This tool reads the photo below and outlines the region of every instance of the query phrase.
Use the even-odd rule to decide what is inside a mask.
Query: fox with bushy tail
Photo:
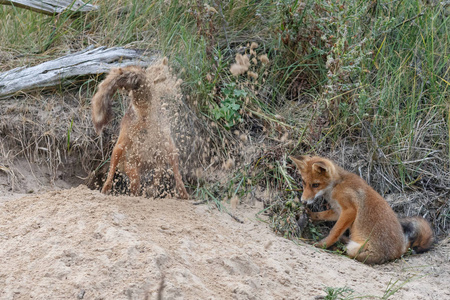
[[[178,151],[167,127],[167,120],[161,120],[161,116],[158,112],[162,107],[161,99],[152,99],[151,87],[159,82],[152,80],[152,76],[139,66],[130,66],[112,69],[99,86],[97,91],[92,100],[92,120],[96,131],[99,135],[108,122],[113,118],[112,103],[115,92],[119,89],[124,89],[130,92],[131,102],[121,122],[119,136],[112,152],[108,176],[102,188],[102,193],[110,193],[115,172],[118,167],[127,175],[130,181],[130,192],[134,195],[139,194],[141,173],[153,168],[155,172],[154,178],[161,178],[162,174],[161,169],[167,162],[171,165],[180,197],[187,199],[188,195],[180,173],[179,166]],[[167,59],[163,59],[159,66],[152,71],[167,67]],[[148,159],[149,156],[157,156],[157,158]],[[162,124],[166,125],[162,129]]]
[[[106,78],[100,84],[97,91],[92,100],[92,118],[96,132],[100,134],[105,126],[113,117],[112,106],[113,96],[118,89],[124,89],[133,92],[131,105],[137,106],[135,104],[142,103],[148,106],[151,101],[151,93],[144,93],[148,88],[146,80],[146,76],[145,72],[142,68],[134,66],[123,68],[118,68],[112,69]],[[140,109],[143,110],[148,108],[146,106]]]
[[[327,237],[315,244],[319,248],[329,248],[339,240],[346,241],[346,251],[349,256],[367,264],[380,264],[401,257],[409,248],[418,253],[429,250],[433,242],[433,233],[429,223],[424,219],[420,217],[404,218],[399,220],[394,212],[385,199],[373,189],[358,175],[348,172],[331,161],[322,157],[312,156],[301,156],[297,158],[290,157],[301,173],[303,186],[303,192],[301,200],[307,204],[313,204],[315,200],[322,196],[327,200],[330,205],[331,209],[320,212],[307,211],[312,221],[323,220],[336,222]],[[351,230],[349,240],[345,240],[343,234],[347,229]]]

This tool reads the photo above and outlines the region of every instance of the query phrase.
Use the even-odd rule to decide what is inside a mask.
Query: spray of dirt
[[[173,178],[178,184],[177,175],[181,173],[175,169],[175,165],[179,166],[182,174],[191,182],[198,182],[204,175],[204,171],[221,160],[217,158],[217,150],[212,146],[208,134],[195,114],[185,103],[181,90],[182,81],[175,76],[169,67],[167,58],[163,58],[148,68],[145,72],[146,81],[139,89],[130,91],[130,105],[123,119],[120,133],[125,132],[131,141],[127,144],[125,157],[119,162],[118,170],[129,174],[130,165],[137,161],[141,176],[141,191],[145,196],[156,197],[177,196]],[[130,178],[116,176],[113,189],[120,193],[125,192],[130,184]],[[173,159],[177,161],[174,166]],[[105,167],[103,174],[107,171]]]
[[[93,100],[93,109],[100,103],[111,101],[105,93],[109,89],[115,89],[123,85],[130,89],[130,102],[129,107],[123,118],[119,136],[118,147],[124,147],[124,151],[119,160],[118,169],[125,172],[129,177],[128,181],[139,180],[141,176],[150,171],[152,179],[146,180],[142,183],[152,182],[152,184],[144,184],[144,194],[155,197],[162,189],[164,194],[164,178],[169,178],[173,174],[177,182],[177,186],[185,187],[180,181],[180,177],[178,169],[178,153],[171,136],[171,118],[169,114],[169,102],[176,103],[181,99],[180,87],[181,81],[170,73],[167,58],[163,58],[150,67],[145,72],[145,78],[141,77],[143,73],[141,68],[129,68],[114,70],[103,82]],[[102,115],[104,109],[98,109],[94,110],[93,116]],[[109,176],[104,191],[108,192],[110,188]],[[174,169],[167,171],[169,162]],[[133,82],[141,85],[137,88],[134,87]],[[111,158],[112,163],[115,157]]]

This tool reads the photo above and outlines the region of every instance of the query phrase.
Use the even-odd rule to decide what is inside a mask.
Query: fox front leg
[[[337,214],[334,210],[330,209],[325,211],[319,212],[312,212],[311,210],[307,209],[306,211],[308,215],[311,219],[313,221],[322,221],[320,220],[327,221],[337,221],[339,218],[339,214]]]
[[[356,209],[352,208],[347,208],[341,212],[339,218],[331,230],[327,237],[323,239],[319,242],[315,244],[316,247],[323,248],[327,248],[335,244],[344,233],[353,223],[356,218]]]

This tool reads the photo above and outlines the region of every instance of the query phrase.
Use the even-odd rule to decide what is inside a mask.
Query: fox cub
[[[331,209],[320,212],[308,212],[312,221],[319,220],[336,221],[328,236],[315,245],[319,247],[328,248],[337,242],[348,228],[350,231],[350,239],[347,243],[346,250],[349,256],[367,264],[380,264],[398,258],[410,248],[419,253],[428,250],[433,242],[433,235],[430,225],[425,219],[418,217],[399,219],[386,201],[361,178],[357,175],[346,171],[331,161],[322,157],[301,156],[297,158],[290,157],[301,173],[303,186],[301,201],[311,205],[318,198],[322,196],[330,203]]]
[[[123,170],[130,179],[130,192],[134,195],[139,194],[141,173],[151,169],[155,170],[154,178],[158,179],[162,178],[162,170],[167,164],[171,165],[180,198],[188,199],[188,194],[185,188],[179,168],[179,158],[178,151],[171,136],[169,124],[161,112],[164,103],[163,99],[153,96],[154,87],[166,78],[164,74],[168,67],[167,59],[165,57],[160,63],[150,67],[146,70],[136,66],[112,69],[104,81],[100,84],[97,92],[92,99],[92,119],[96,132],[100,135],[105,125],[113,118],[112,105],[113,97],[117,89],[124,89],[130,91],[131,102],[121,122],[119,136],[112,153],[109,171],[101,193],[110,193],[116,168]]]

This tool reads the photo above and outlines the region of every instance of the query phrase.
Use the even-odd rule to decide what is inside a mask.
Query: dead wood
[[[78,13],[86,12],[96,10],[99,8],[95,5],[89,4],[79,0],[53,0],[55,1],[47,0],[42,1],[32,0],[17,0],[13,1],[7,0],[0,0],[0,4],[9,5],[26,9],[45,14],[50,15],[58,14],[62,12],[67,10]]]
[[[31,67],[21,67],[0,73],[0,99],[42,88],[68,84],[71,83],[68,79],[72,77],[106,73],[113,67],[123,67],[131,65],[138,65],[144,67],[149,66],[156,58],[156,56],[147,57],[142,55],[142,51],[120,48],[112,48],[101,47],[94,49],[90,48],[53,60]]]

